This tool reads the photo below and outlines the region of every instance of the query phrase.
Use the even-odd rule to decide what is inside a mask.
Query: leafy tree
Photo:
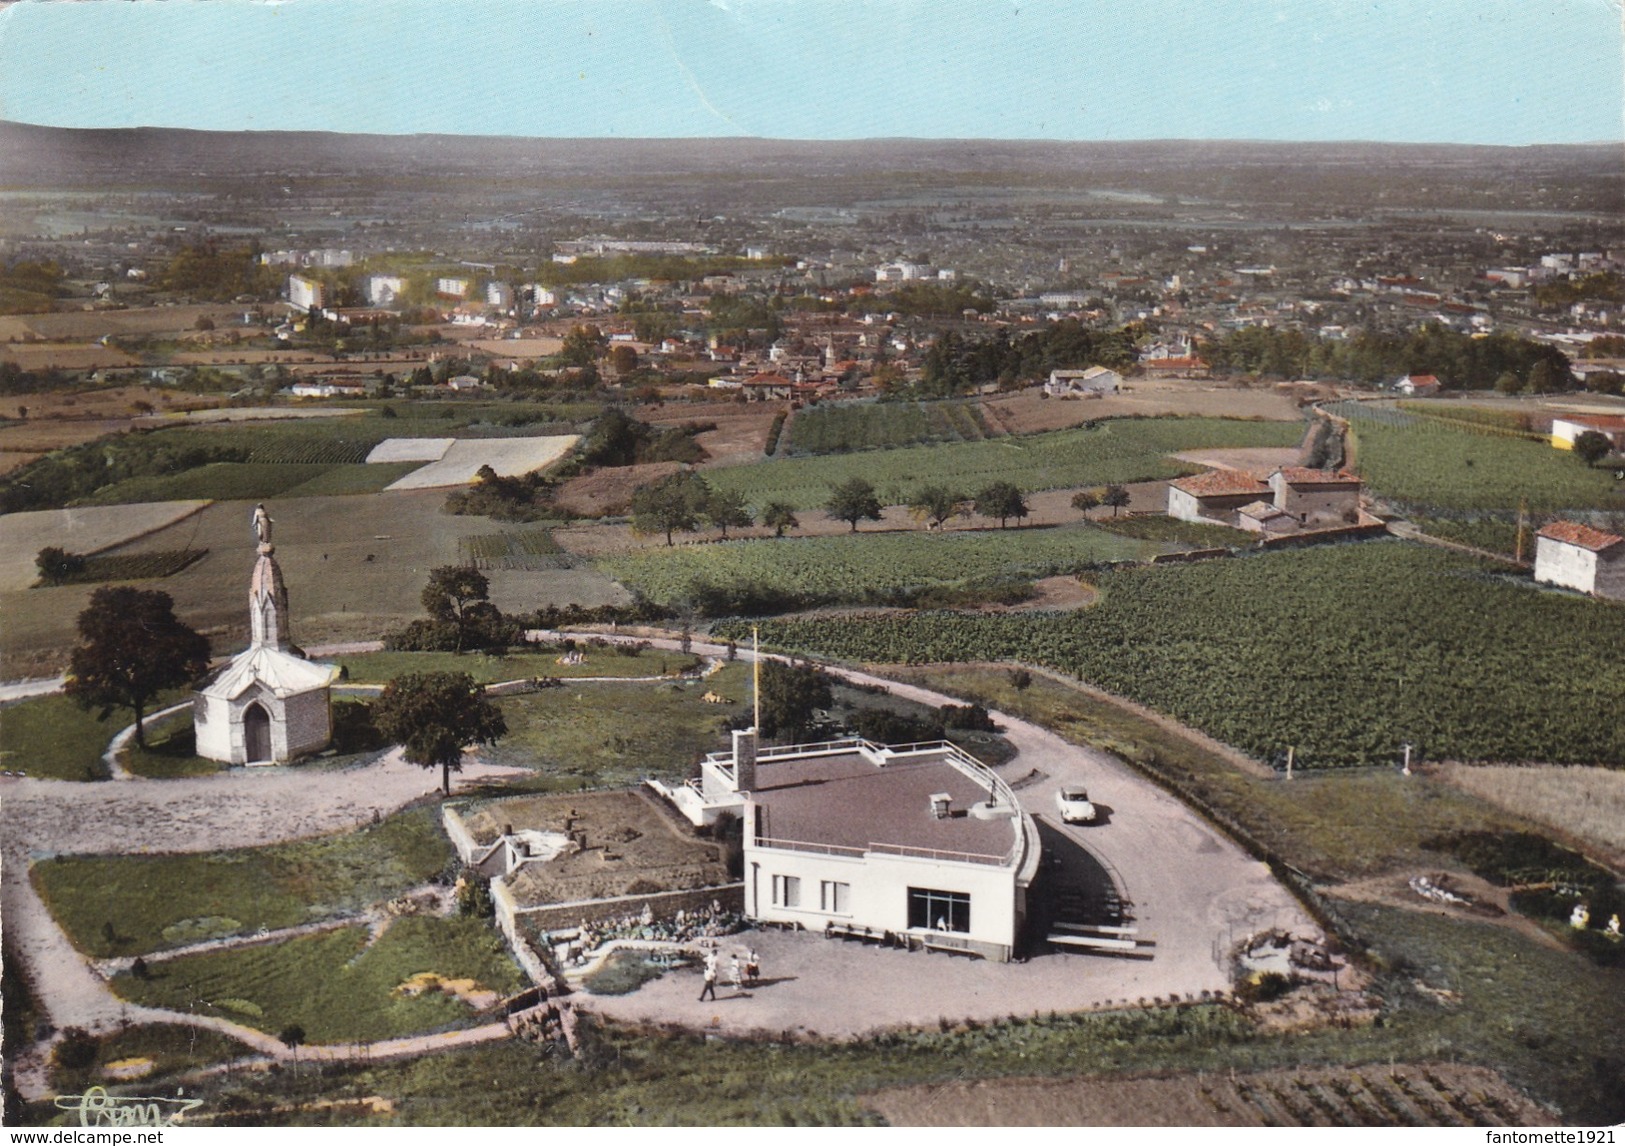
[[[1086,514],[1090,511],[1098,507],[1101,503],[1099,495],[1092,490],[1082,490],[1075,493],[1071,499],[1071,504],[1073,508]]]
[[[799,528],[799,522],[792,507],[782,502],[770,502],[762,509],[761,524],[774,529],[775,538],[782,537],[786,529]]]
[[[435,621],[454,624],[457,634],[456,652],[462,652],[469,637],[480,622],[490,620],[494,607],[489,605],[489,582],[485,575],[471,565],[451,565],[434,568],[421,596],[423,607]]]
[[[594,365],[607,340],[596,325],[574,326],[564,338],[559,358],[564,365],[583,368]]]
[[[726,538],[729,527],[744,528],[754,524],[754,519],[742,495],[736,491],[721,489],[711,489],[708,494],[703,513],[706,520],[712,525],[720,529],[722,537]]]
[[[883,508],[872,484],[859,477],[852,477],[833,488],[824,508],[832,518],[849,522],[852,531],[856,532],[858,521],[865,519],[880,521],[883,516]]]
[[[1005,528],[1007,518],[1014,517],[1019,521],[1027,516],[1029,508],[1019,487],[1010,482],[1000,481],[987,486],[976,495],[974,503],[975,513],[985,517],[999,519],[1001,528]]]
[[[41,579],[45,584],[52,585],[60,584],[84,570],[86,563],[85,556],[68,552],[58,547],[47,547],[40,549],[36,557],[36,563]]]
[[[450,795],[449,778],[451,770],[461,771],[462,754],[466,746],[492,744],[508,732],[501,709],[487,698],[484,691],[467,673],[431,672],[406,674],[391,681],[373,706],[374,723],[387,739],[404,747],[406,760],[423,767],[441,767],[443,794]]]
[[[643,536],[664,532],[667,545],[672,546],[674,531],[693,531],[710,503],[711,490],[702,478],[690,471],[680,471],[660,481],[640,488],[634,494],[631,501],[633,531]]]
[[[909,511],[917,517],[927,519],[933,528],[939,529],[947,520],[964,512],[966,499],[957,491],[943,485],[927,485],[918,490],[909,501]]]
[[[1111,507],[1113,511],[1113,518],[1117,517],[1121,509],[1129,505],[1130,501],[1130,494],[1124,486],[1115,484],[1107,485],[1101,498],[1101,504]]]
[[[623,343],[612,346],[609,356],[610,365],[618,375],[629,374],[638,367],[638,357],[634,348]]]
[[[117,708],[129,708],[134,712],[136,743],[146,748],[142,718],[148,702],[162,690],[185,685],[201,675],[209,663],[209,641],[174,616],[172,598],[165,592],[117,586],[97,589],[76,622],[83,643],[73,651],[65,691],[85,709],[100,707],[102,719]]]
[[[761,665],[761,735],[773,737],[782,735],[792,740],[803,739],[812,732],[818,710],[827,709],[833,704],[833,698],[828,677],[816,666],[767,660]]]
[[[1592,468],[1612,452],[1612,443],[1606,434],[1593,430],[1586,430],[1575,438],[1573,445],[1574,452]]]

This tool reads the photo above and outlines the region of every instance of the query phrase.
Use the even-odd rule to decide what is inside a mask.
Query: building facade
[[[1544,526],[1537,534],[1534,577],[1536,581],[1568,588],[1596,596],[1625,601],[1625,538],[1572,521],[1557,521]]]

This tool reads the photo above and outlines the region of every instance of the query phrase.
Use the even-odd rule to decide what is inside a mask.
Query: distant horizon
[[[1191,0],[1073,3],[1062,0],[784,0],[121,0],[120,4],[19,0],[0,10],[0,119],[33,126],[545,139],[758,139],[792,142],[920,141],[1365,143],[1510,147],[1625,144],[1625,41],[1613,0],[1390,0],[1380,5],[1347,0],[1235,0],[1221,8]]]
[[[915,144],[964,144],[1025,146],[1238,145],[1282,147],[1373,147],[1513,150],[1620,147],[1623,141],[1607,139],[1509,144],[1458,142],[1443,140],[1319,139],[1160,137],[1128,138],[1010,138],[962,136],[881,136],[835,139],[734,135],[704,136],[580,136],[496,134],[437,131],[396,132],[293,128],[247,128],[227,129],[140,125],[117,127],[60,126],[0,117],[0,125],[51,131],[90,132],[171,132],[201,135],[309,135],[400,140],[418,138],[527,142],[631,144],[648,143],[675,144],[760,143],[817,146],[841,146],[896,143]]]

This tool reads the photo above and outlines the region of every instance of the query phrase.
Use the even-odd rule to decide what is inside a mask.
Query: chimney
[[[950,793],[942,792],[928,796],[932,818],[940,819],[948,818],[951,811],[951,802],[952,798]]]
[[[758,741],[756,728],[733,731],[733,754],[736,777],[735,792],[749,792],[756,788],[756,769]]]

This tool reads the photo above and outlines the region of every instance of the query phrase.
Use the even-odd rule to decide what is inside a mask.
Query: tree
[[[167,593],[122,586],[97,589],[76,622],[83,643],[73,651],[65,691],[85,709],[100,707],[102,719],[116,708],[129,708],[134,712],[136,744],[146,748],[142,718],[148,702],[162,690],[188,684],[203,673],[209,662],[209,641],[173,615],[173,601]]]
[[[1075,493],[1071,499],[1071,504],[1073,508],[1086,514],[1100,505],[1100,498],[1095,492],[1088,490],[1082,490]]]
[[[607,340],[596,325],[574,326],[564,338],[559,356],[562,363],[568,366],[584,368],[594,365]]]
[[[468,635],[479,621],[490,619],[488,578],[473,566],[453,565],[434,568],[421,596],[423,607],[435,620],[456,625],[457,634],[456,652],[463,652]],[[482,603],[489,608],[478,608]]]
[[[703,512],[706,521],[719,529],[724,540],[730,527],[745,528],[754,524],[754,518],[746,504],[743,495],[735,491],[722,489],[710,489]]]
[[[609,354],[609,363],[617,375],[628,375],[638,367],[638,357],[634,348],[623,343],[612,347]]]
[[[799,522],[792,507],[782,502],[769,502],[762,511],[761,522],[762,526],[774,528],[774,537],[782,539],[785,529],[799,528]]]
[[[784,735],[793,740],[805,738],[812,730],[818,710],[830,708],[833,699],[828,677],[816,666],[765,659],[761,666],[761,734],[767,736]]]
[[[492,744],[508,732],[501,709],[487,698],[483,689],[465,672],[408,673],[391,681],[372,707],[374,724],[390,742],[402,744],[407,761],[428,768],[441,767],[443,794],[450,795],[449,778],[451,770],[461,771],[462,753],[467,746]]]
[[[640,488],[634,493],[631,502],[633,532],[642,535],[664,533],[667,546],[673,545],[673,531],[693,531],[710,503],[711,491],[703,479],[690,471],[679,471],[660,481]]]
[[[1573,445],[1573,450],[1588,466],[1593,467],[1612,452],[1612,444],[1607,435],[1595,430],[1587,430],[1576,436]]]
[[[1117,517],[1121,509],[1129,505],[1130,501],[1130,494],[1123,485],[1111,484],[1106,486],[1101,499],[1101,504],[1111,507],[1113,511],[1113,518]]]
[[[964,512],[966,498],[957,491],[943,485],[927,485],[918,490],[909,500],[910,514],[929,521],[932,528],[939,529],[947,520]]]
[[[47,546],[41,549],[36,556],[36,563],[42,582],[48,585],[60,584],[84,570],[86,563],[85,556],[68,552],[58,547]]]
[[[883,508],[872,484],[859,477],[853,477],[834,487],[824,507],[829,516],[850,523],[852,531],[856,532],[858,521],[865,519],[880,521],[883,516]]]
[[[1027,516],[1029,508],[1020,489],[1011,482],[1001,481],[987,486],[976,495],[974,504],[975,512],[981,516],[998,519],[1002,530],[1008,518],[1014,517],[1019,521]]]

